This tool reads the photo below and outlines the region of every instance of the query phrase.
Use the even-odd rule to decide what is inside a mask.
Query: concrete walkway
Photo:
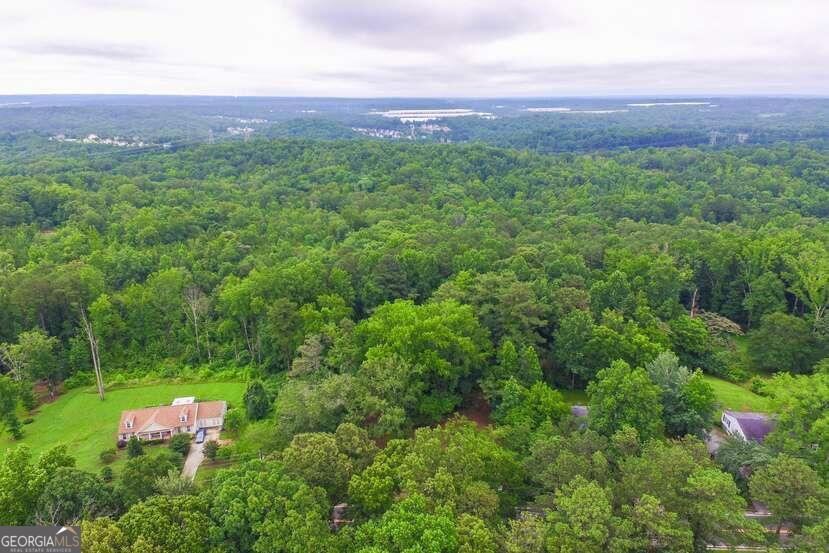
[[[197,470],[204,459],[203,447],[208,441],[213,440],[218,441],[220,433],[219,428],[212,428],[207,430],[206,436],[204,442],[200,444],[192,442],[189,452],[185,460],[182,471],[182,476],[192,480],[195,476]]]

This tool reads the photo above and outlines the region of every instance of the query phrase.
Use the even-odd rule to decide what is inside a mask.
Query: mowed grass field
[[[704,378],[713,388],[716,399],[720,404],[723,409],[729,409],[739,411],[746,411],[769,412],[771,408],[769,399],[759,395],[744,387],[706,374]]]
[[[94,387],[72,390],[58,398],[55,402],[43,405],[33,416],[34,422],[23,426],[24,438],[18,442],[11,440],[6,432],[0,435],[0,457],[9,448],[24,442],[30,446],[35,456],[58,444],[67,444],[70,454],[77,458],[77,467],[97,473],[103,466],[99,458],[100,451],[115,446],[117,427],[122,410],[169,404],[174,397],[195,396],[200,400],[223,399],[234,405],[241,405],[245,384],[233,382],[211,383],[177,384],[158,384],[117,389],[107,392],[105,402],[99,400]],[[752,392],[747,388],[706,374],[705,378],[713,388],[717,400],[724,409],[770,412],[769,400]],[[588,402],[584,391],[561,390],[569,404]],[[119,452],[118,459],[111,465],[117,473],[125,459],[123,452]]]
[[[121,411],[160,405],[168,405],[175,397],[196,396],[198,400],[225,400],[236,406],[241,405],[246,384],[231,382],[179,384],[160,384],[117,389],[107,392],[104,402],[99,399],[94,387],[71,390],[52,403],[42,405],[32,417],[35,421],[23,426],[24,436],[20,441],[12,441],[4,431],[0,438],[0,456],[4,455],[7,449],[23,442],[30,446],[35,456],[57,444],[66,444],[70,454],[76,458],[78,468],[98,473],[103,466],[98,456],[102,450],[115,447],[117,430]],[[113,467],[118,466],[123,455],[119,454],[119,459]]]

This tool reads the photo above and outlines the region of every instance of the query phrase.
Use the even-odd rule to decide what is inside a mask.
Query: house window
[[[180,422],[186,422],[187,418],[186,415],[181,415],[180,418]]]
[[[128,421],[130,420],[126,421],[126,427],[128,428],[132,428],[132,421]]]

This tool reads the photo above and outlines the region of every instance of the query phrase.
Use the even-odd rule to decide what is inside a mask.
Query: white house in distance
[[[122,412],[118,429],[118,440],[128,440],[134,435],[140,440],[149,440],[168,439],[177,434],[182,433],[194,434],[201,428],[222,428],[227,406],[226,401],[218,401],[196,402],[194,397],[175,398],[170,406],[160,406]]]
[[[773,426],[771,421],[767,415],[761,413],[724,410],[721,418],[722,426],[728,434],[739,437],[745,441],[753,441],[758,443],[762,443],[767,435],[771,432]]]

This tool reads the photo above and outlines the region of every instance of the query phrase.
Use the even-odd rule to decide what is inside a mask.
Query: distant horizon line
[[[225,94],[151,93],[137,92],[111,93],[0,93],[0,98],[61,97],[154,97],[177,98],[228,98],[289,99],[362,100],[516,100],[581,99],[667,99],[700,98],[710,99],[723,98],[762,98],[829,99],[829,93],[818,94],[812,93],[749,93],[713,94],[691,93],[684,94],[676,93],[663,94],[645,93],[574,94],[564,95],[512,95],[490,96],[425,96],[421,95],[407,96],[402,95],[372,96],[302,95],[263,95],[259,94],[243,95]]]

